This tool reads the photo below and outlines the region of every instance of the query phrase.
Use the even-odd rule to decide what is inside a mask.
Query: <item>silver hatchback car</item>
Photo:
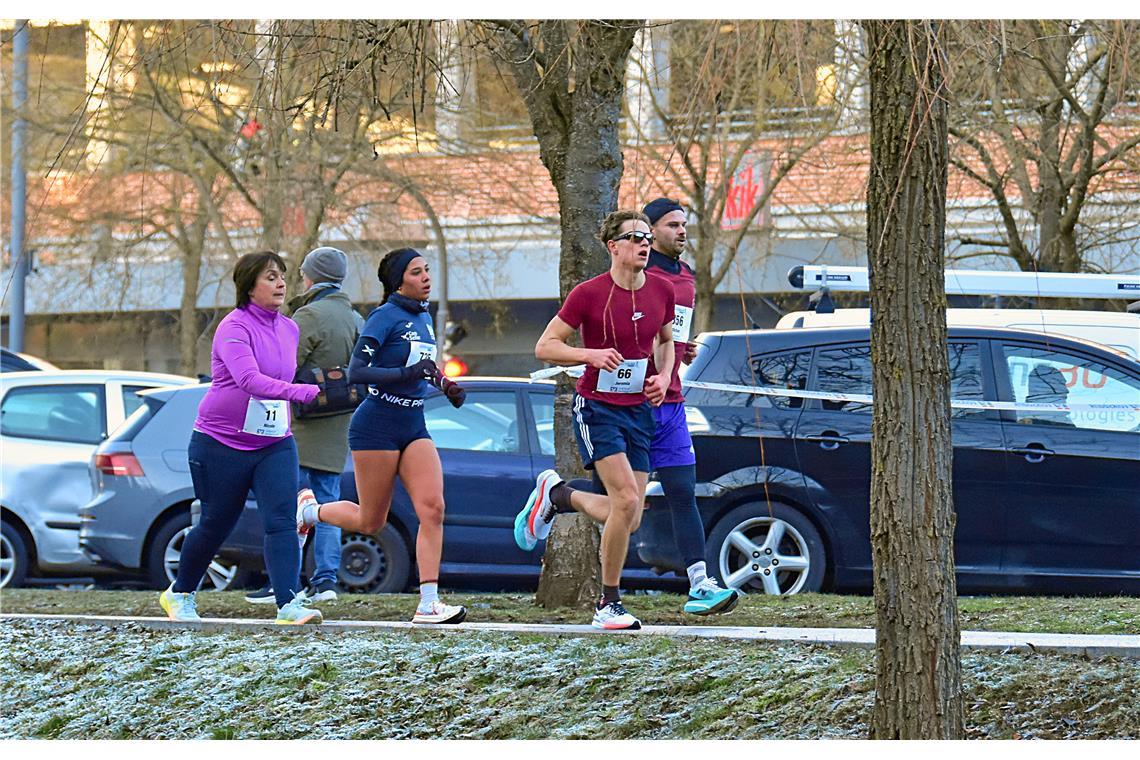
[[[143,402],[136,392],[164,386],[193,384],[198,381],[185,376],[133,371],[74,370],[13,372],[0,375],[0,443],[4,452],[0,464],[0,587],[22,584],[29,574],[54,575],[92,575],[100,570],[79,548],[79,508],[90,500],[93,491],[88,466],[97,446]]]

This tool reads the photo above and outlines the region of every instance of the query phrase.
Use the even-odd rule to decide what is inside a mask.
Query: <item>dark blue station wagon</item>
[[[516,379],[466,378],[461,382],[468,392],[466,403],[456,410],[434,389],[425,400],[425,418],[443,465],[446,508],[441,580],[450,585],[489,589],[534,587],[540,574],[543,546],[530,553],[518,549],[513,538],[513,519],[533,488],[538,473],[554,465],[553,411],[554,383]],[[208,385],[144,393],[145,405],[96,451],[108,461],[131,463],[116,467],[91,467],[96,496],[82,511],[81,546],[103,564],[144,574],[152,586],[164,587],[176,572],[181,541],[190,525],[193,491],[185,458],[196,409]],[[404,590],[415,578],[414,548],[418,523],[408,495],[398,480],[387,525],[376,535],[343,532],[339,584],[349,592],[387,592]],[[262,569],[262,527],[252,495],[240,520],[207,576],[217,589],[247,583]],[[631,585],[675,585],[672,578],[662,578],[636,559],[632,544],[624,580]],[[357,499],[351,456],[342,479],[342,498]]]

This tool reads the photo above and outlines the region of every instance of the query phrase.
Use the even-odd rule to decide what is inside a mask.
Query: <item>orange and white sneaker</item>
[[[316,521],[316,510],[319,505],[312,490],[308,488],[303,488],[298,492],[296,517],[299,542],[303,546]]]
[[[422,624],[459,624],[466,618],[466,609],[461,606],[448,605],[437,599],[429,604],[418,607],[411,622]]]
[[[549,536],[555,514],[555,507],[550,496],[552,490],[564,481],[554,469],[548,469],[540,472],[536,479],[536,487],[531,493],[527,502],[517,515],[514,524],[514,537],[517,545],[525,551],[532,551],[539,540],[544,540]]]
[[[537,540],[544,540],[549,536],[555,514],[555,505],[551,499],[550,492],[564,481],[554,469],[547,469],[539,474],[536,479],[536,486],[538,493],[538,497],[528,519],[528,527]]]
[[[641,622],[635,617],[626,611],[621,601],[617,600],[604,605],[600,604],[596,607],[592,622],[592,627],[608,630],[637,630],[641,628]]]
[[[160,605],[171,621],[180,622],[201,622],[201,618],[198,613],[196,605],[196,597],[195,592],[181,593],[173,592],[173,583],[160,594]]]
[[[293,600],[278,609],[278,613],[275,621],[276,625],[291,625],[320,624],[323,620],[323,614],[318,610],[308,606],[309,600],[298,592]]]

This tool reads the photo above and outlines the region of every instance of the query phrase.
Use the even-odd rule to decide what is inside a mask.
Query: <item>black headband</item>
[[[653,200],[644,207],[643,212],[649,220],[651,226],[656,224],[663,216],[673,211],[684,211],[683,207],[675,201],[664,197]]]
[[[391,292],[397,291],[402,282],[404,273],[412,260],[423,255],[413,248],[404,248],[397,251],[395,256],[391,259],[382,278],[384,283]]]

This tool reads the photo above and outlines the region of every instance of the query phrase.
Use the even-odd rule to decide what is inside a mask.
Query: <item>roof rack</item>
[[[961,295],[989,295],[1035,297],[1059,297],[1093,299],[1111,299],[1134,298],[1140,294],[1140,275],[970,270],[946,269],[945,274],[946,294]],[[870,288],[868,267],[813,265],[802,265],[791,268],[788,273],[788,281],[796,289],[824,292],[813,294],[814,302],[824,300],[827,291],[854,291],[867,292]]]

